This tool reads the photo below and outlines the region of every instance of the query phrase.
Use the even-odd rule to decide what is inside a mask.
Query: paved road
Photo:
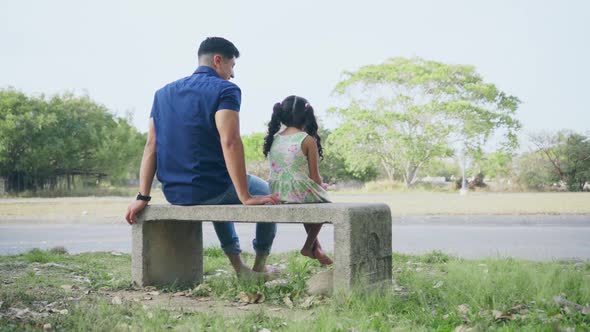
[[[426,216],[394,217],[393,234],[393,250],[400,253],[419,254],[435,250],[439,250],[465,258],[475,258],[505,256],[535,260],[574,259],[590,260],[590,215],[510,215],[448,216]],[[131,252],[130,227],[125,224],[11,224],[0,224],[0,254],[15,254],[34,248],[50,248],[56,246],[64,246],[72,253],[91,251],[110,251]],[[282,252],[298,249],[303,243],[305,235],[302,225],[282,224],[279,228],[273,251]],[[236,224],[244,251],[253,252],[250,242],[254,232],[254,224]],[[333,249],[332,225],[326,225],[320,236],[323,246],[329,250]],[[205,245],[219,245],[211,223],[205,223],[204,228]]]

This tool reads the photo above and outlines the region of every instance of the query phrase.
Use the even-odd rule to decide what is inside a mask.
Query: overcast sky
[[[567,128],[582,131],[590,130],[590,113],[588,98],[590,91],[590,1],[318,1],[62,1],[0,0],[0,88],[13,87],[29,94],[50,94],[68,91],[87,95],[122,116],[132,111],[135,126],[145,132],[154,91],[169,82],[191,74],[197,66],[196,49],[206,36],[222,36],[234,42],[243,55],[237,60],[235,81],[243,90],[241,125],[243,134],[264,131],[274,103],[291,94],[298,94],[309,99],[329,128],[335,121],[324,116],[324,110],[337,102],[330,94],[344,70],[353,70],[363,65],[376,64],[395,56],[417,56],[446,63],[474,65],[486,80],[524,101],[517,114],[526,131]]]

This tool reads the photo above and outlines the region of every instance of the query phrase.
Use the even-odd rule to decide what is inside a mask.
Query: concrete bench
[[[137,223],[132,226],[132,277],[134,282],[140,286],[177,283],[182,284],[193,284],[202,282],[203,270],[202,222],[209,221],[248,223],[264,222],[289,223],[330,223],[334,225],[334,291],[350,289],[354,282],[361,280],[368,286],[379,284],[392,279],[392,221],[389,207],[384,204],[367,204],[325,203],[323,204],[291,204],[258,206],[228,205],[175,206],[169,205],[149,205],[138,217]]]

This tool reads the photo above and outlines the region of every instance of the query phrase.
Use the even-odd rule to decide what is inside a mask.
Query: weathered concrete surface
[[[351,214],[357,211],[390,209],[386,204],[330,203],[324,204],[292,204],[247,206],[241,205],[210,205],[188,206],[156,205],[148,205],[138,217],[138,221],[147,220],[152,221],[163,220],[186,221],[223,221],[246,222],[309,223],[329,223],[348,222]]]
[[[310,277],[307,283],[307,292],[308,294],[317,296],[318,295],[328,296],[332,295],[333,285],[333,276],[334,270],[330,270],[328,271],[323,271],[313,275]]]
[[[392,274],[392,241],[391,216],[388,208],[378,209],[372,208],[356,209],[349,214],[348,220],[334,224],[334,289],[350,290],[355,282],[361,282],[366,285],[378,284],[383,281],[391,280]]]
[[[134,282],[142,286],[153,284],[164,284],[173,281],[200,281],[202,277],[202,242],[201,221],[240,222],[313,223],[330,223],[334,225],[334,290],[348,290],[358,281],[371,285],[391,280],[392,244],[392,222],[390,208],[384,204],[361,204],[325,203],[323,204],[295,204],[256,206],[228,205],[208,206],[190,206],[152,205],[144,210],[133,227],[133,238],[132,261]],[[198,236],[193,235],[195,223],[199,225]],[[198,267],[190,266],[194,262]]]
[[[132,279],[139,286],[161,284],[193,284],[202,282],[203,270],[203,257],[202,222],[190,223],[178,223],[163,221],[158,221],[145,224],[134,224],[132,228]]]

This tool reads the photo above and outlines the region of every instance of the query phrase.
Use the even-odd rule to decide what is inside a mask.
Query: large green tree
[[[70,189],[75,176],[87,176],[99,179],[108,177],[112,181],[120,182],[136,176],[145,135],[141,134],[124,119],[116,117],[103,106],[96,103],[86,96],[79,97],[68,93],[54,96],[47,100],[44,96],[28,96],[14,89],[0,90],[0,176],[7,179],[7,190],[14,191],[52,189],[63,179]]]
[[[415,181],[419,170],[435,158],[450,157],[458,147],[476,159],[481,156],[483,147],[496,132],[500,135],[502,147],[508,150],[517,145],[516,131],[521,127],[514,116],[520,100],[501,91],[493,84],[484,81],[472,65],[451,65],[419,58],[397,58],[390,59],[381,64],[364,66],[356,71],[344,73],[344,77],[336,86],[334,92],[340,99],[343,106],[332,108],[331,112],[339,117],[342,125],[334,131],[330,138],[332,144],[346,160],[346,167],[353,172],[360,172],[368,167],[379,165],[391,179],[400,178],[409,186]]]
[[[585,183],[590,181],[590,138],[581,134],[569,131],[560,131],[553,133],[544,132],[531,135],[533,144],[538,148],[536,152],[543,156],[550,164],[555,178],[565,184],[570,191],[579,191],[583,190]]]

